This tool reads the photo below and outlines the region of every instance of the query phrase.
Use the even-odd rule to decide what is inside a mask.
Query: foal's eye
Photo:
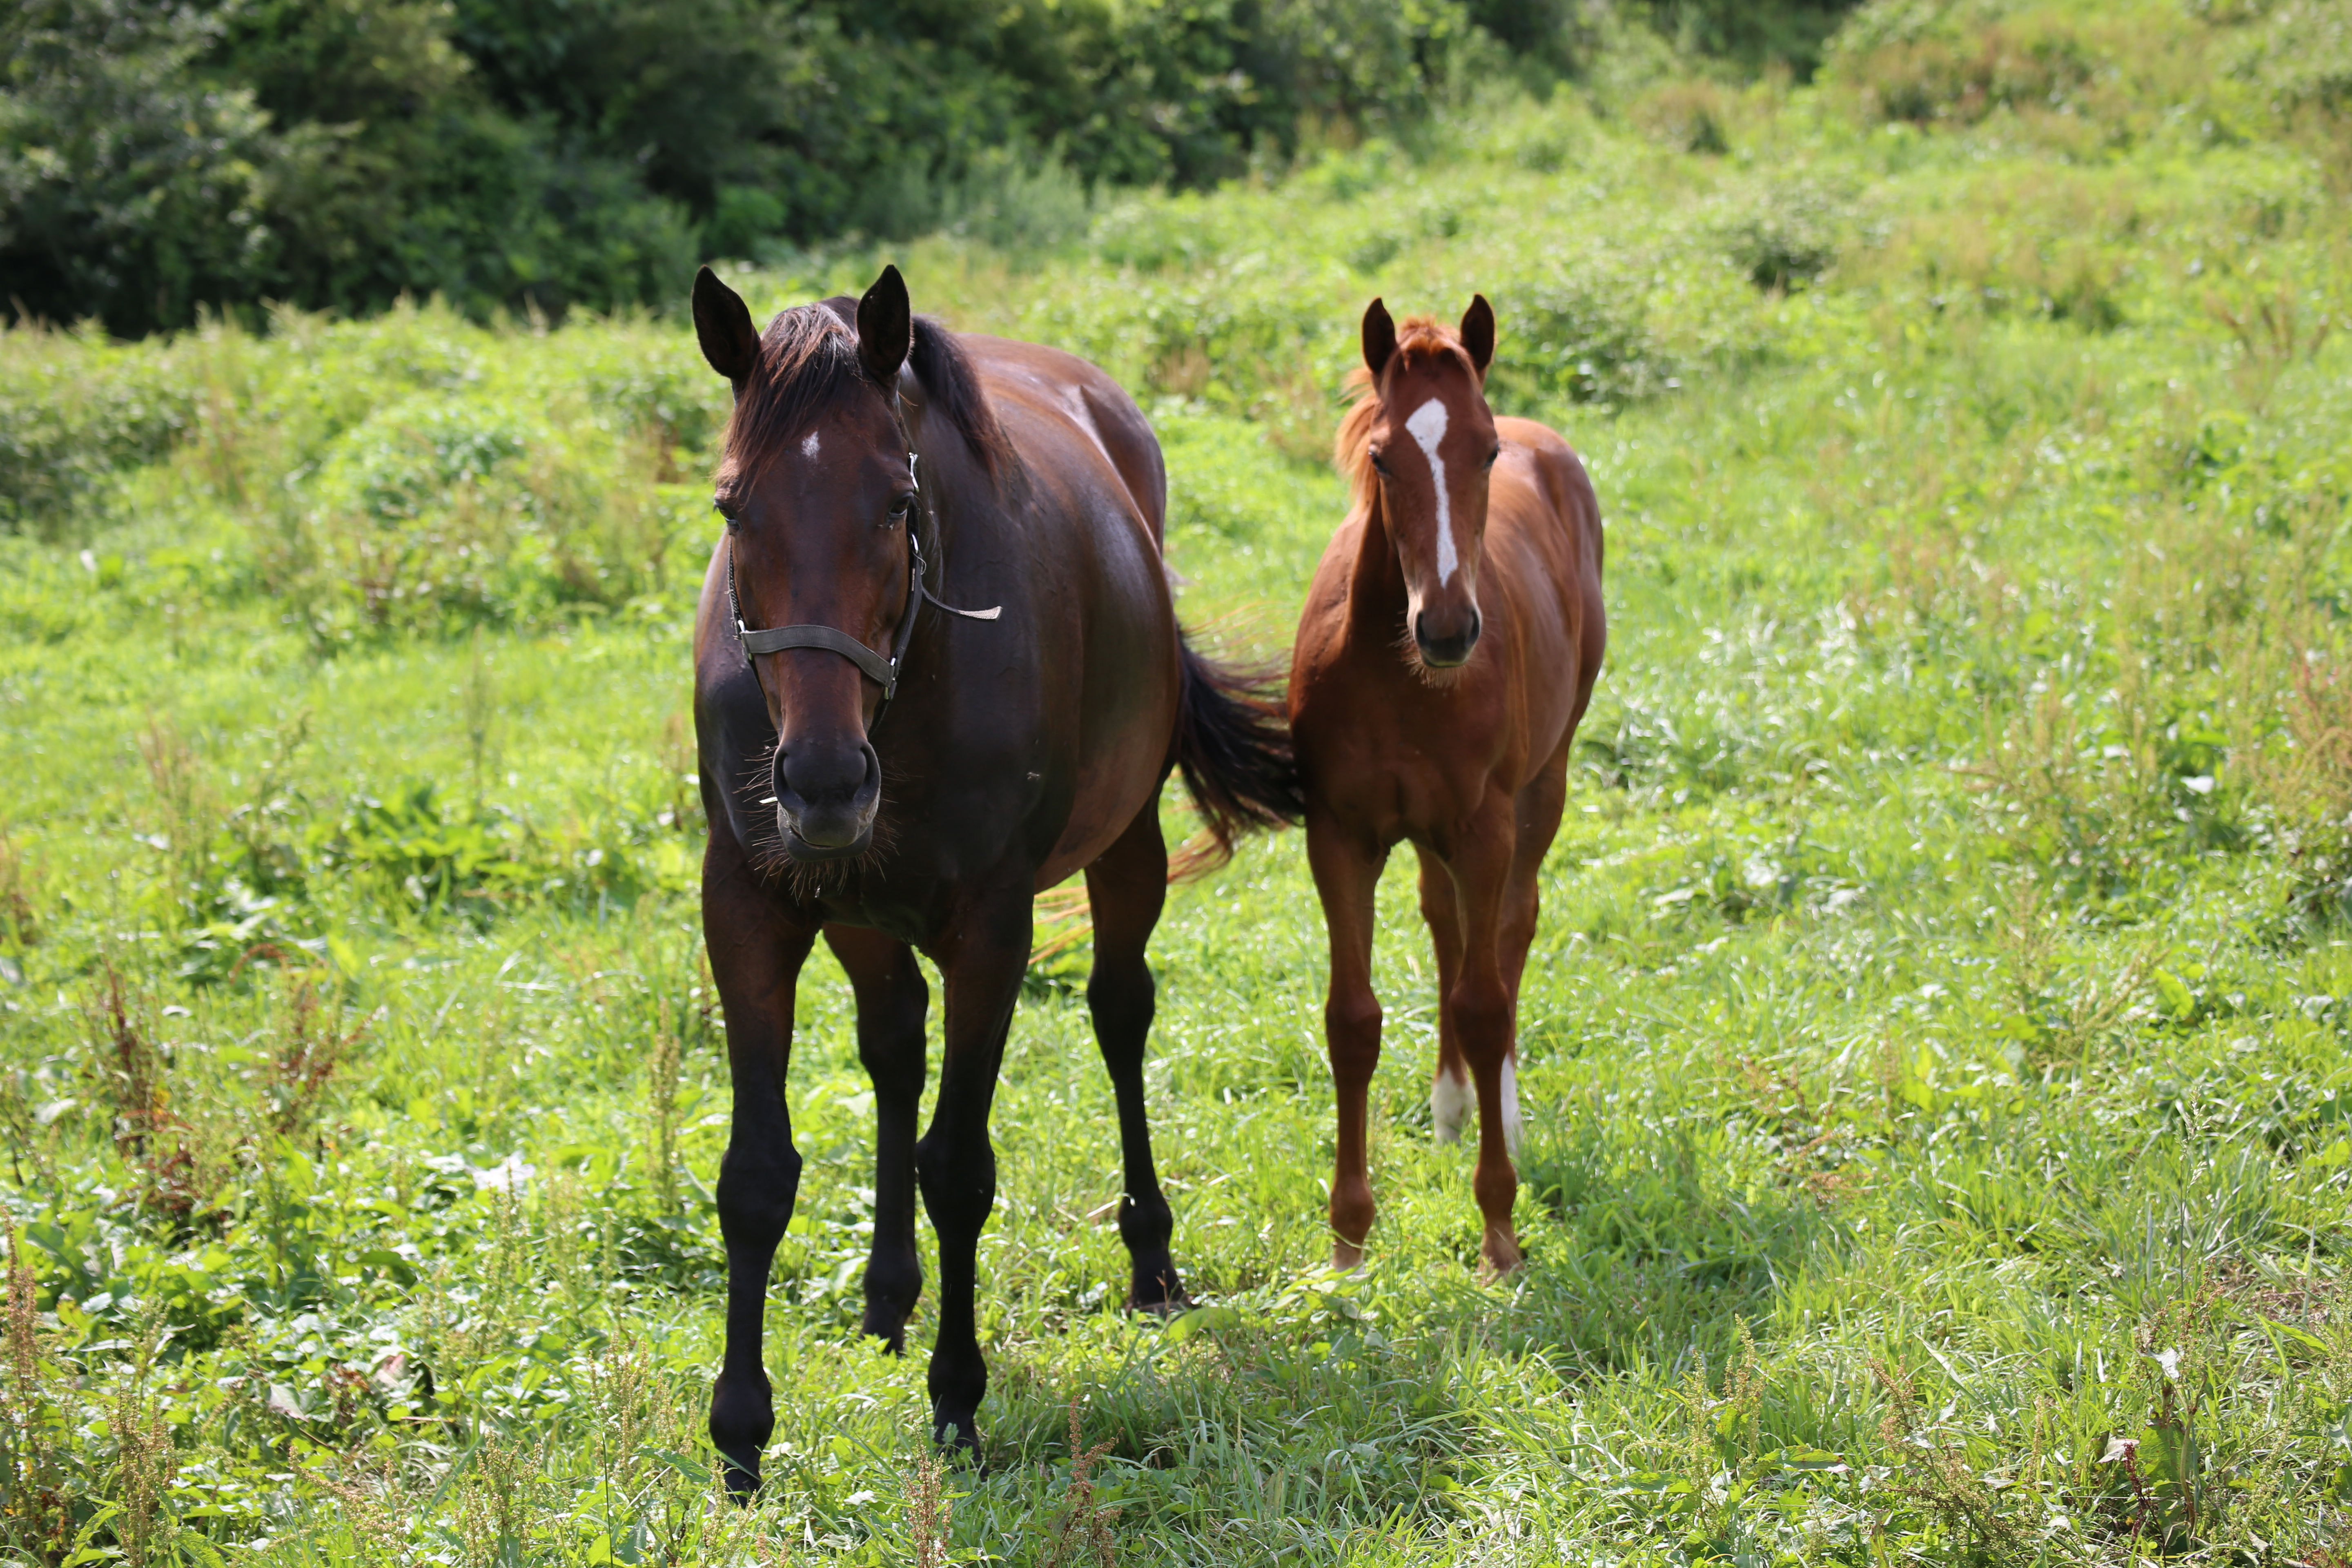
[[[1500,453],[1500,447],[1498,446],[1488,454],[1485,459],[1484,466],[1490,470],[1498,459]]]
[[[1368,454],[1371,467],[1376,473],[1385,478],[1389,476],[1390,471],[1384,460],[1384,454],[1378,450],[1372,450]]]

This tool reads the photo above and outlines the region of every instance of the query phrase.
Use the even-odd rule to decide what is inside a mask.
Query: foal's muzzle
[[[803,861],[834,859],[861,854],[870,842],[879,797],[879,761],[870,743],[862,740],[855,745],[806,745],[779,750],[772,769],[779,829],[788,853]]]
[[[1468,659],[1480,636],[1482,621],[1475,604],[1451,615],[1436,615],[1426,607],[1414,616],[1413,637],[1422,662],[1433,668],[1444,668],[1461,666]]]

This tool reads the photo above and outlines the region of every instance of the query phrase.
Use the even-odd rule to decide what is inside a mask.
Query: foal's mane
[[[1380,416],[1382,405],[1370,370],[1360,364],[1348,374],[1346,384],[1358,393],[1358,400],[1347,410],[1338,428],[1334,448],[1334,464],[1351,482],[1351,507],[1361,511],[1377,497],[1377,478],[1371,466],[1369,447],[1371,429]],[[1399,326],[1395,359],[1409,368],[1414,358],[1455,358],[1475,385],[1482,378],[1454,330],[1432,316],[1410,317]]]
[[[843,299],[793,307],[777,314],[762,336],[760,353],[737,401],[724,437],[722,468],[749,479],[796,437],[823,406],[861,386],[889,395],[893,389],[875,386],[860,363],[852,302]],[[991,481],[1003,482],[1012,459],[1010,446],[982,390],[971,363],[953,333],[934,317],[916,317],[908,361],[929,405],[963,437]]]

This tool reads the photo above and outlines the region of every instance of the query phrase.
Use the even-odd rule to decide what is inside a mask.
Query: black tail
[[[1179,855],[1176,876],[1201,874],[1230,859],[1237,838],[1251,830],[1296,825],[1304,816],[1304,798],[1292,748],[1279,680],[1267,672],[1223,664],[1201,654],[1186,640],[1181,642],[1181,688],[1173,756],[1212,842]]]

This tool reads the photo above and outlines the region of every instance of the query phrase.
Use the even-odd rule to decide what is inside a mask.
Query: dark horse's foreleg
[[[859,1052],[875,1090],[877,1136],[874,1237],[866,1279],[863,1333],[884,1341],[892,1353],[903,1353],[905,1325],[919,1296],[922,1280],[915,1232],[915,1139],[919,1100],[925,1079],[925,1025],[929,992],[911,950],[904,942],[868,929],[828,924],[824,937],[852,982],[856,1000]]]
[[[1157,1177],[1145,1103],[1143,1060],[1155,1007],[1155,984],[1144,954],[1166,900],[1167,857],[1154,798],[1111,847],[1086,870],[1093,924],[1095,960],[1087,992],[1093,1025],[1115,1091],[1125,1180],[1118,1223],[1132,1265],[1129,1305],[1140,1310],[1167,1310],[1182,1305],[1186,1299],[1168,1248],[1173,1220]]]
[[[974,1314],[977,1240],[995,1198],[995,1162],[987,1122],[1033,934],[1031,875],[1023,867],[960,899],[931,953],[941,972],[945,994],[944,1049],[940,1086],[931,1124],[916,1147],[916,1170],[924,1203],[938,1238],[940,1271],[939,1331],[928,1377],[937,1440],[977,1453],[975,1413],[986,1389],[987,1373],[977,1341]]]
[[[785,1089],[796,978],[817,932],[784,919],[757,883],[736,846],[715,837],[704,858],[703,905],[706,942],[725,1018],[733,1100],[731,1126],[715,1195],[729,1263],[725,1352],[712,1396],[709,1427],[730,1490],[746,1494],[758,1487],[761,1455],[774,1426],[770,1384],[761,1361],[765,1289],[773,1254],[793,1214],[802,1162],[793,1143]]]

